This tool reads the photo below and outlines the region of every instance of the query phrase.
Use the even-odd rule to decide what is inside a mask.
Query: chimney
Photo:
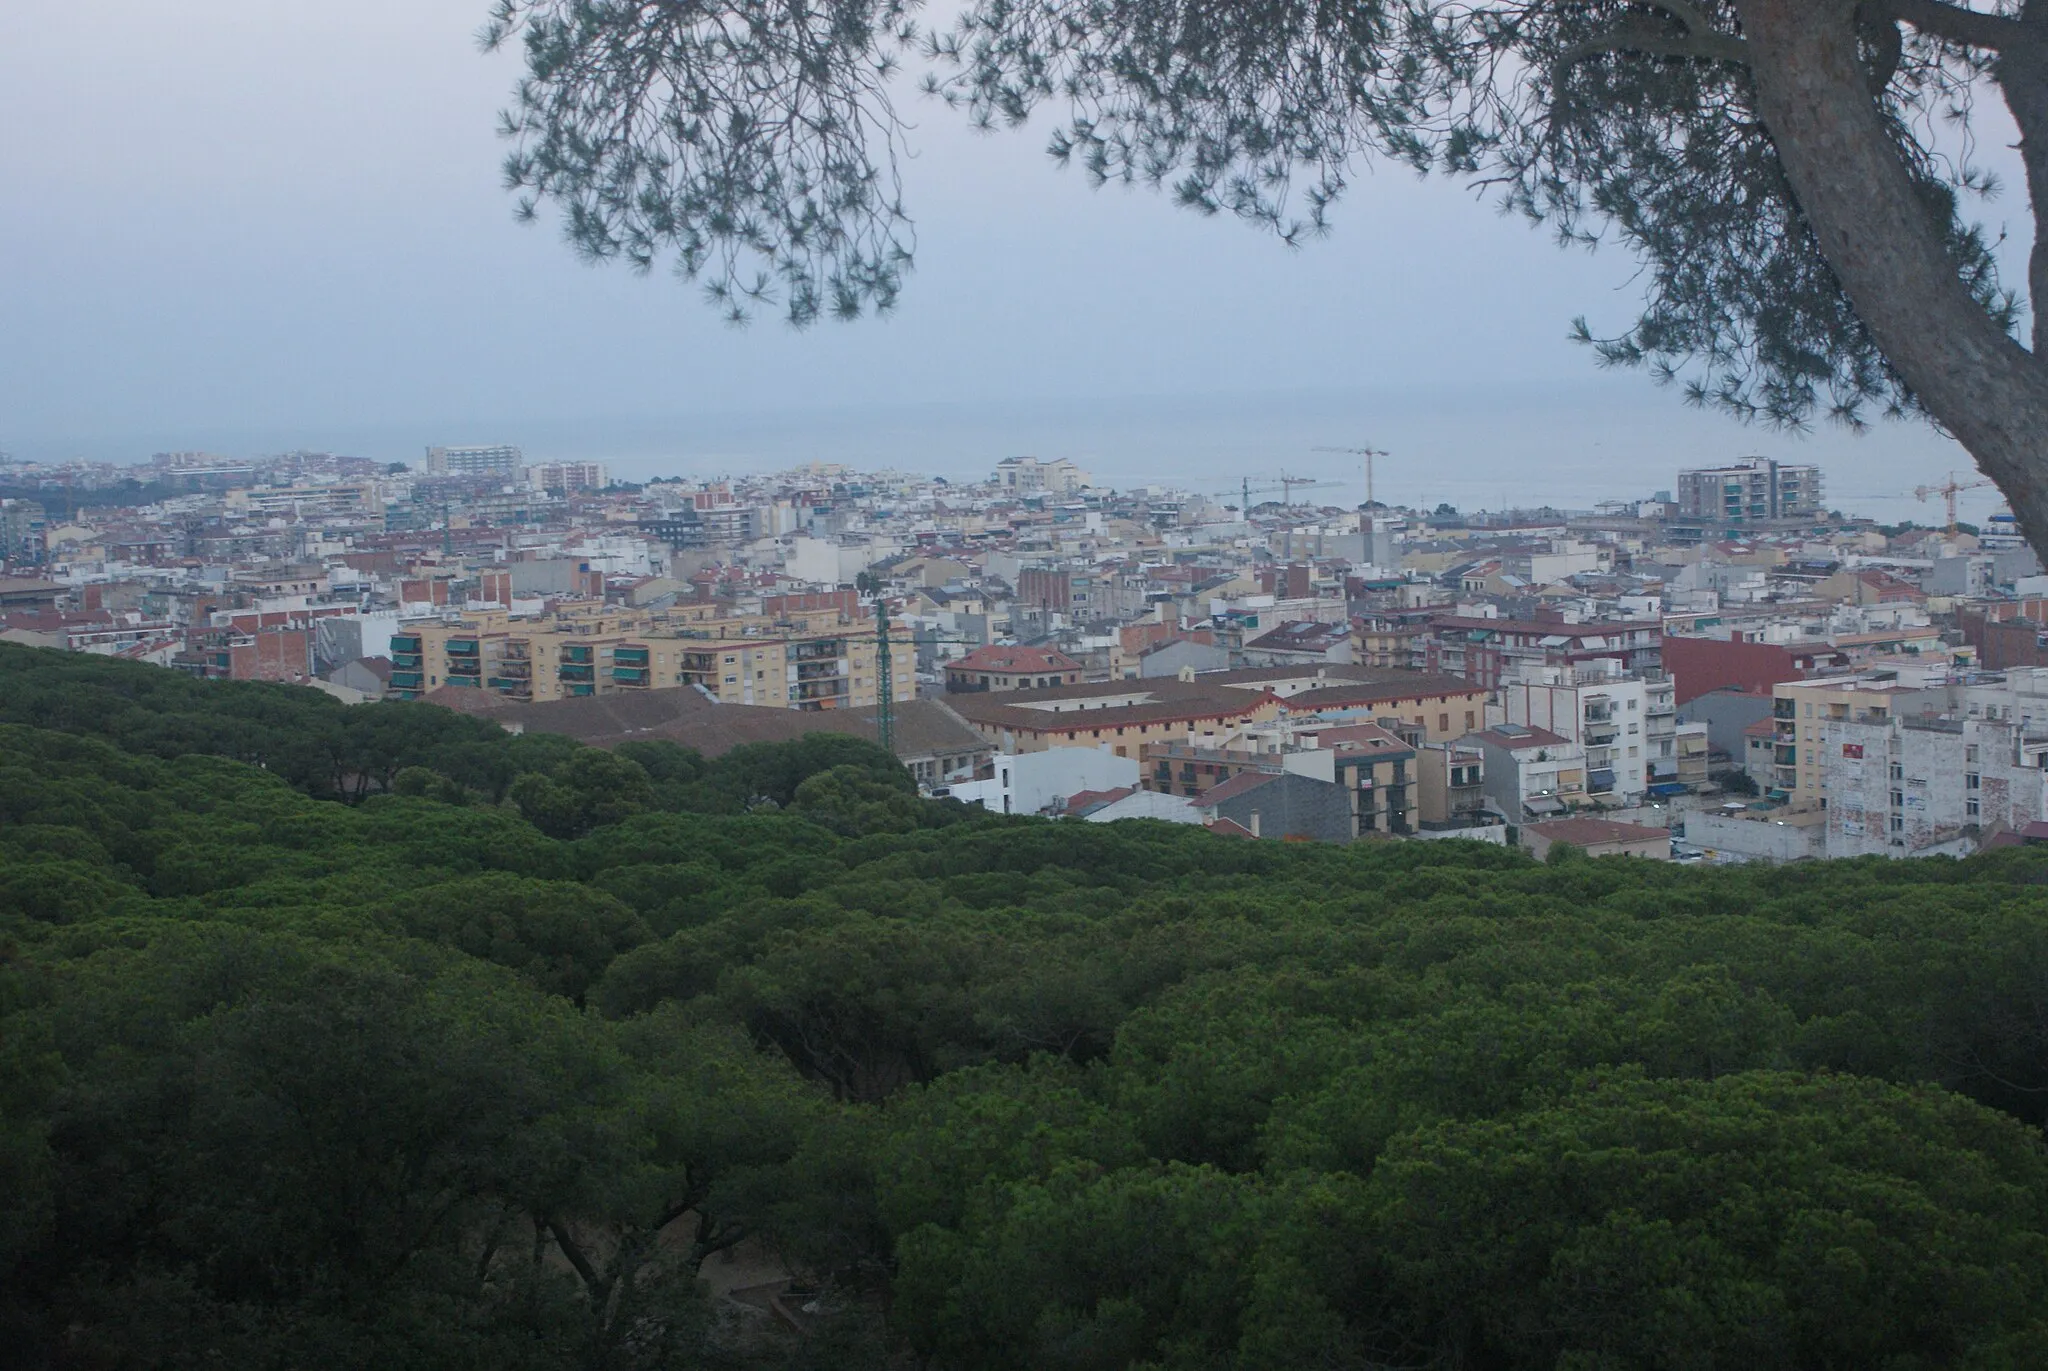
[[[1255,839],[1261,837],[1261,820],[1260,811],[1256,810],[1251,811],[1249,826],[1251,834]]]

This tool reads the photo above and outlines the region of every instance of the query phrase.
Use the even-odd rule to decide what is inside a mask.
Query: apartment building
[[[1489,689],[1496,688],[1531,665],[1573,665],[1612,660],[1626,673],[1641,674],[1661,668],[1662,627],[1657,623],[1621,622],[1574,624],[1545,620],[1515,620],[1449,615],[1434,616],[1421,633],[1420,643],[1424,670],[1458,676]]]
[[[1477,748],[1483,757],[1481,784],[1493,807],[1515,823],[1569,813],[1586,804],[1587,763],[1583,746],[1549,730],[1511,723],[1503,723],[1461,739],[1462,744]]]
[[[1064,495],[1074,494],[1089,484],[1089,474],[1067,459],[1057,459],[1047,462],[1034,457],[1009,457],[999,462],[994,472],[993,483],[1006,492],[1021,495],[1047,494]]]
[[[1777,683],[1773,688],[1773,766],[1769,794],[1802,808],[1826,807],[1828,778],[1824,770],[1825,748],[1824,731],[1829,723],[1882,723],[1905,715],[1939,711],[1946,701],[1942,689],[1906,685],[1890,676],[1855,676]]]
[[[523,453],[519,447],[511,445],[431,446],[426,450],[425,473],[432,477],[500,478],[507,480],[517,480],[523,463]]]
[[[608,466],[604,463],[571,461],[540,463],[528,468],[528,478],[532,485],[554,494],[603,490],[610,482]]]
[[[1491,813],[1485,785],[1485,750],[1478,745],[1467,741],[1444,743],[1425,743],[1416,749],[1418,823],[1427,828],[1457,828],[1484,821]]]
[[[1353,837],[1413,835],[1421,824],[1417,746],[1390,730],[1369,723],[1325,730],[1317,736],[1317,750],[1330,757],[1336,783],[1352,797]]]
[[[690,688],[721,703],[812,711],[873,707],[881,697],[881,645],[871,624],[829,608],[800,616],[716,616],[696,607],[679,615],[564,613],[529,619],[489,611],[450,621],[404,625],[392,638],[391,697],[408,700],[445,687],[484,689],[517,701],[541,701],[642,690]],[[889,646],[891,699],[915,700],[915,645],[904,634],[892,634]]]
[[[1683,470],[1678,474],[1678,518],[1716,525],[1742,526],[1815,517],[1822,512],[1822,477],[1819,467],[1751,457],[1724,467]]]
[[[2048,737],[2029,737],[2016,721],[1938,716],[1883,716],[1867,709],[1860,715],[1825,719],[1819,729],[1827,800],[1826,850],[1829,857],[1880,855],[1896,857],[1968,853],[1987,830],[2017,830],[2048,815]]]
[[[1649,789],[1649,688],[1644,680],[1611,674],[1597,667],[1569,668],[1539,668],[1535,679],[1510,682],[1501,689],[1507,722],[1548,731],[1583,747],[1586,767],[1585,792],[1589,802],[1633,809],[1644,801]],[[1669,706],[1673,712],[1660,739],[1674,748],[1675,706]],[[1666,759],[1672,784],[1676,784],[1676,755]],[[1658,698],[1669,705],[1670,691],[1661,691]]]

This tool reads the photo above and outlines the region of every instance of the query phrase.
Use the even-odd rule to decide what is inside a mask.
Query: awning
[[[1530,812],[1536,814],[1550,814],[1563,812],[1564,808],[1563,803],[1553,797],[1539,796],[1525,800],[1525,808]]]
[[[1649,794],[1660,796],[1665,796],[1685,793],[1688,787],[1681,783],[1661,783],[1649,786]]]

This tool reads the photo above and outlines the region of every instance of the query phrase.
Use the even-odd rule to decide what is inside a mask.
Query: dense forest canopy
[[[705,758],[657,744],[610,753],[491,731],[429,705],[342,707],[294,687],[212,685],[125,663],[0,649],[0,1195],[0,1348],[39,1366],[1538,1368],[2037,1366],[2048,1326],[2048,856],[2026,848],[1972,859],[1711,870],[1444,843],[1284,844],[1225,840],[1185,826],[1012,819],[919,800],[885,754],[838,737]],[[800,1336],[706,1293],[731,1253],[776,1261],[815,1294]]]

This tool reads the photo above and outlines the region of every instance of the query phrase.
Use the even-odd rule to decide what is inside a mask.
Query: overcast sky
[[[630,476],[755,468],[815,457],[973,474],[1009,452],[1071,457],[1125,485],[1153,479],[1216,489],[1283,466],[1363,487],[1351,463],[1306,450],[1317,443],[1386,446],[1381,497],[1484,505],[1636,495],[1670,486],[1676,466],[1753,452],[1823,463],[1839,502],[1897,516],[1932,512],[1905,492],[1970,464],[1957,447],[1918,427],[1791,438],[1694,412],[1638,375],[1602,376],[1564,335],[1574,314],[1617,329],[1634,316],[1625,255],[1566,252],[1457,187],[1388,168],[1358,175],[1330,240],[1293,253],[1233,222],[1180,212],[1151,192],[1096,191],[1043,156],[1046,128],[978,137],[940,107],[913,101],[918,158],[907,171],[920,260],[895,317],[793,332],[772,319],[734,331],[672,277],[581,265],[549,225],[518,226],[499,182],[494,117],[518,71],[514,55],[479,55],[483,0],[70,0],[14,7],[0,60],[0,451],[136,461],[165,448],[249,453],[309,446],[408,460],[430,443],[516,441],[534,455],[603,457]],[[2025,242],[2024,206],[2012,198],[1986,214]]]

